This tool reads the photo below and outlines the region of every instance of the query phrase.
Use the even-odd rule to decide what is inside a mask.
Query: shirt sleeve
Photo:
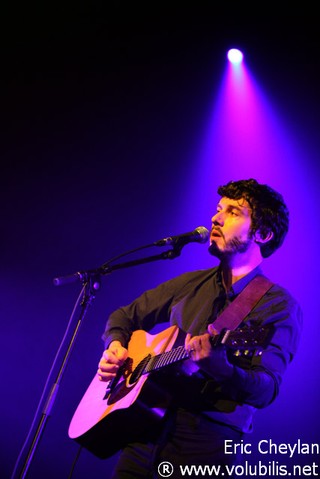
[[[257,408],[262,408],[268,405],[277,397],[284,373],[296,353],[302,328],[302,314],[299,305],[285,290],[275,285],[258,304],[248,317],[245,325],[251,326],[258,325],[271,328],[272,334],[270,342],[261,355],[254,356],[249,360],[243,357],[237,360],[229,359],[234,365],[233,376],[221,386],[221,393],[238,402],[249,404]]]
[[[157,324],[170,321],[172,303],[180,290],[186,287],[193,278],[188,272],[182,275],[168,281],[162,283],[155,288],[146,291],[142,294],[129,305],[119,308],[110,315],[107,322],[106,329],[102,337],[106,349],[113,340],[119,340],[123,346],[127,346],[133,331],[140,329],[148,331]]]
[[[181,298],[184,298],[196,289],[199,282],[206,282],[208,278],[211,278],[216,269],[211,269],[184,273],[174,278],[160,284],[156,287],[146,291],[130,304],[120,308],[113,312],[109,317],[107,322],[106,329],[102,337],[106,349],[113,340],[119,340],[123,346],[127,346],[133,331],[140,329],[148,331],[157,324],[172,321],[172,312],[174,304]],[[183,318],[182,330],[185,326],[186,318]],[[184,315],[189,317],[191,314],[184,310]],[[176,324],[175,320],[172,324]]]

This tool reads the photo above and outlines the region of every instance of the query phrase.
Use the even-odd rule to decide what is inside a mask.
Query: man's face
[[[240,253],[245,253],[254,241],[251,231],[251,209],[248,203],[245,199],[234,200],[224,197],[220,201],[217,207],[217,212],[212,218],[212,227],[211,231],[209,252],[220,259]]]

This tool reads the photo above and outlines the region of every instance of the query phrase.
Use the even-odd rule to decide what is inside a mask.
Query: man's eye
[[[235,216],[239,216],[239,214],[237,210],[231,210],[231,215]]]

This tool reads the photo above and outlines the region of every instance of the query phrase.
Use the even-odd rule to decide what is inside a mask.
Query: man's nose
[[[212,220],[212,225],[217,225],[222,226],[224,223],[224,218],[222,213],[220,212],[218,212],[212,217],[211,222]]]

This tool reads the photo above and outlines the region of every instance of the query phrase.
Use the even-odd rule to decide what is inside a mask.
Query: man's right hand
[[[127,349],[123,347],[119,341],[112,341],[109,346],[109,348],[104,351],[98,365],[98,376],[101,381],[109,381],[115,377],[119,367],[123,364],[127,357],[128,353]]]

